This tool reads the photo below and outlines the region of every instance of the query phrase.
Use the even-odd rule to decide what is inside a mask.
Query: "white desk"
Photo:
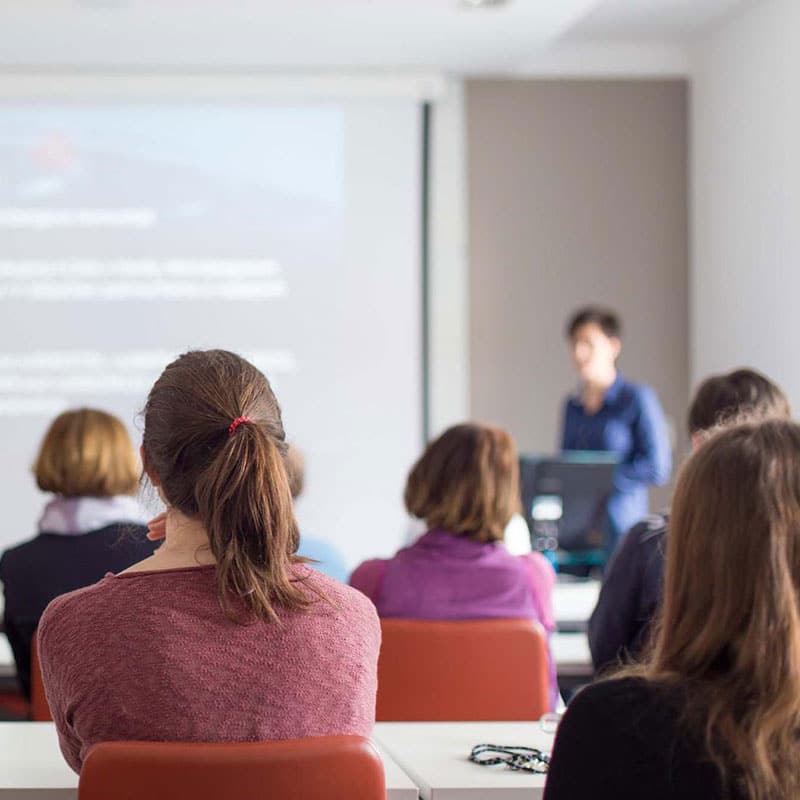
[[[419,796],[418,787],[373,735],[373,741],[383,761],[387,791],[387,800],[418,800]]]
[[[585,631],[587,623],[597,603],[600,590],[600,582],[596,580],[557,582],[554,588],[553,601],[555,620],[560,631]]]
[[[422,800],[532,800],[543,797],[545,776],[513,771],[503,766],[485,767],[469,762],[468,755],[475,745],[485,743],[501,745],[532,746],[550,752],[554,736],[542,731],[538,722],[497,722],[491,723],[377,723],[373,737],[406,772],[419,789]]]
[[[557,675],[575,678],[592,678],[593,670],[587,635],[583,633],[565,633],[555,632],[551,638],[551,650],[556,663]]]
[[[76,800],[78,777],[68,766],[60,755],[54,723],[5,722],[0,724],[0,797],[4,800]]]
[[[551,639],[551,646],[559,677],[580,683],[592,678],[593,670],[586,632],[588,621],[597,603],[601,584],[596,580],[558,581],[554,588],[553,601],[557,630]]]
[[[78,777],[65,763],[59,750],[54,723],[10,723],[0,723],[0,800],[77,800]],[[387,800],[418,800],[417,787],[380,744],[375,743],[383,759],[387,786]]]

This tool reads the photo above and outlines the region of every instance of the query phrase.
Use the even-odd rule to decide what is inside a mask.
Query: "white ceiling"
[[[568,33],[567,38],[573,40],[635,40],[686,41],[712,25],[742,3],[742,0],[606,0],[595,5]]]
[[[523,70],[526,64],[562,46],[619,39],[673,41],[685,38],[727,13],[738,0],[512,0],[503,8],[467,9],[457,0],[170,0],[0,0],[0,67],[26,68],[115,67],[175,67],[187,69],[254,68],[262,70],[377,69],[424,68],[464,74],[513,73]]]

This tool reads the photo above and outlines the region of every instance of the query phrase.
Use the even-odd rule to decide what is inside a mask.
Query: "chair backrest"
[[[31,720],[39,722],[46,721],[51,721],[52,717],[48,702],[45,694],[36,641],[36,637],[34,636],[31,649],[31,692],[30,715]]]
[[[381,621],[383,635],[379,661],[376,717],[378,721],[499,721],[537,719],[549,709],[549,660],[546,636],[539,623],[524,619],[504,619],[457,621],[435,621],[387,619]]]
[[[382,760],[369,740],[356,736],[331,736],[284,741],[236,743],[110,742],[98,744],[90,750],[81,770],[78,800],[241,800],[268,800],[286,798],[297,800],[386,800],[385,780]]]

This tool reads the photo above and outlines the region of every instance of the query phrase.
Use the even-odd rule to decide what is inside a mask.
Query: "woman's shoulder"
[[[46,621],[52,618],[67,620],[71,618],[79,619],[87,615],[95,619],[108,618],[124,619],[136,615],[142,606],[158,607],[170,602],[176,594],[182,596],[199,582],[202,586],[201,594],[207,594],[212,602],[213,593],[207,590],[214,585],[214,571],[212,565],[192,567],[180,567],[162,570],[145,570],[121,571],[115,575],[109,571],[97,582],[59,596],[49,604],[42,619]],[[191,602],[197,602],[194,595]]]
[[[565,718],[571,728],[591,727],[594,731],[603,730],[610,734],[621,729],[635,736],[646,735],[648,730],[659,729],[659,736],[669,738],[682,715],[683,706],[680,688],[659,684],[639,676],[627,676],[599,681],[588,686],[577,693],[568,706]]]
[[[60,637],[70,638],[76,627],[86,624],[92,624],[107,613],[113,613],[114,606],[112,585],[108,577],[96,583],[58,596],[48,604],[39,622],[38,633],[40,639],[50,638],[53,633],[57,633]]]
[[[49,637],[53,631],[58,631],[60,636],[69,637],[71,631],[84,631],[88,627],[103,627],[113,623],[114,627],[135,626],[143,609],[169,607],[180,597],[195,610],[207,603],[209,612],[218,609],[213,566],[204,567],[178,568],[169,570],[133,572],[107,576],[95,584],[57,597],[46,608],[40,623],[41,636]],[[303,579],[307,581],[310,591],[322,602],[312,604],[312,608],[329,608],[349,626],[356,626],[363,632],[379,628],[377,614],[371,601],[360,592],[311,568],[303,566]]]
[[[530,553],[512,556],[518,563],[523,564],[528,571],[548,582],[555,583],[556,579],[555,569],[550,561],[541,552],[532,552]]]
[[[371,600],[360,591],[314,569],[302,564],[295,569],[298,577],[305,582],[306,592],[312,602],[304,611],[291,613],[284,621],[292,627],[296,627],[297,635],[314,640],[318,647],[349,653],[351,657],[377,659],[381,638],[381,627],[377,611]]]
[[[338,603],[363,609],[375,608],[368,598],[356,588],[326,574],[315,568],[313,564],[305,564],[296,569],[301,578],[307,581],[313,591],[326,596]]]
[[[378,593],[390,559],[370,559],[359,564],[355,569],[350,576],[349,585],[364,595],[374,601]]]
[[[537,552],[509,557],[509,561],[513,562],[516,568],[523,577],[529,581],[533,591],[537,594],[551,595],[557,579],[554,567],[545,556]]]
[[[368,626],[379,626],[378,617],[374,604],[368,596],[357,588],[346,584],[319,571],[308,565],[303,565],[300,569],[304,570],[304,577],[312,593],[327,601],[325,607],[334,609],[338,615],[351,620],[358,620]]]
[[[683,724],[686,709],[680,687],[657,683],[640,677],[621,677],[616,679],[602,680],[583,689],[572,699],[558,728],[555,740],[545,796],[548,800],[565,800],[586,796],[631,798],[646,795],[661,798],[721,798],[716,770],[704,753],[701,733]]]
[[[640,699],[653,697],[664,691],[661,687],[646,678],[637,676],[624,676],[616,678],[604,679],[588,685],[577,692],[567,709],[590,708],[595,706],[605,708],[618,702],[629,703],[632,698]]]

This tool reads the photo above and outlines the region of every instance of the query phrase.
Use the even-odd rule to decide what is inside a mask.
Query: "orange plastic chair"
[[[21,692],[13,690],[0,690],[0,714],[6,716],[13,718],[17,718],[21,721],[28,719],[30,714],[29,704]]]
[[[386,618],[381,620],[383,638],[379,657],[376,717],[378,721],[502,721],[539,719],[549,708],[549,660],[546,636],[540,625],[532,620],[520,619],[461,621],[429,621]]]
[[[37,722],[48,721],[52,721],[52,717],[50,709],[45,693],[42,677],[41,669],[38,657],[38,651],[36,641],[36,637],[34,637],[31,650],[31,688],[30,719]]]
[[[106,742],[96,745],[89,752],[80,774],[78,800],[238,800],[279,800],[286,797],[298,800],[385,800],[386,794],[383,765],[379,754],[368,740],[358,736],[331,736],[293,740],[249,743]]]

